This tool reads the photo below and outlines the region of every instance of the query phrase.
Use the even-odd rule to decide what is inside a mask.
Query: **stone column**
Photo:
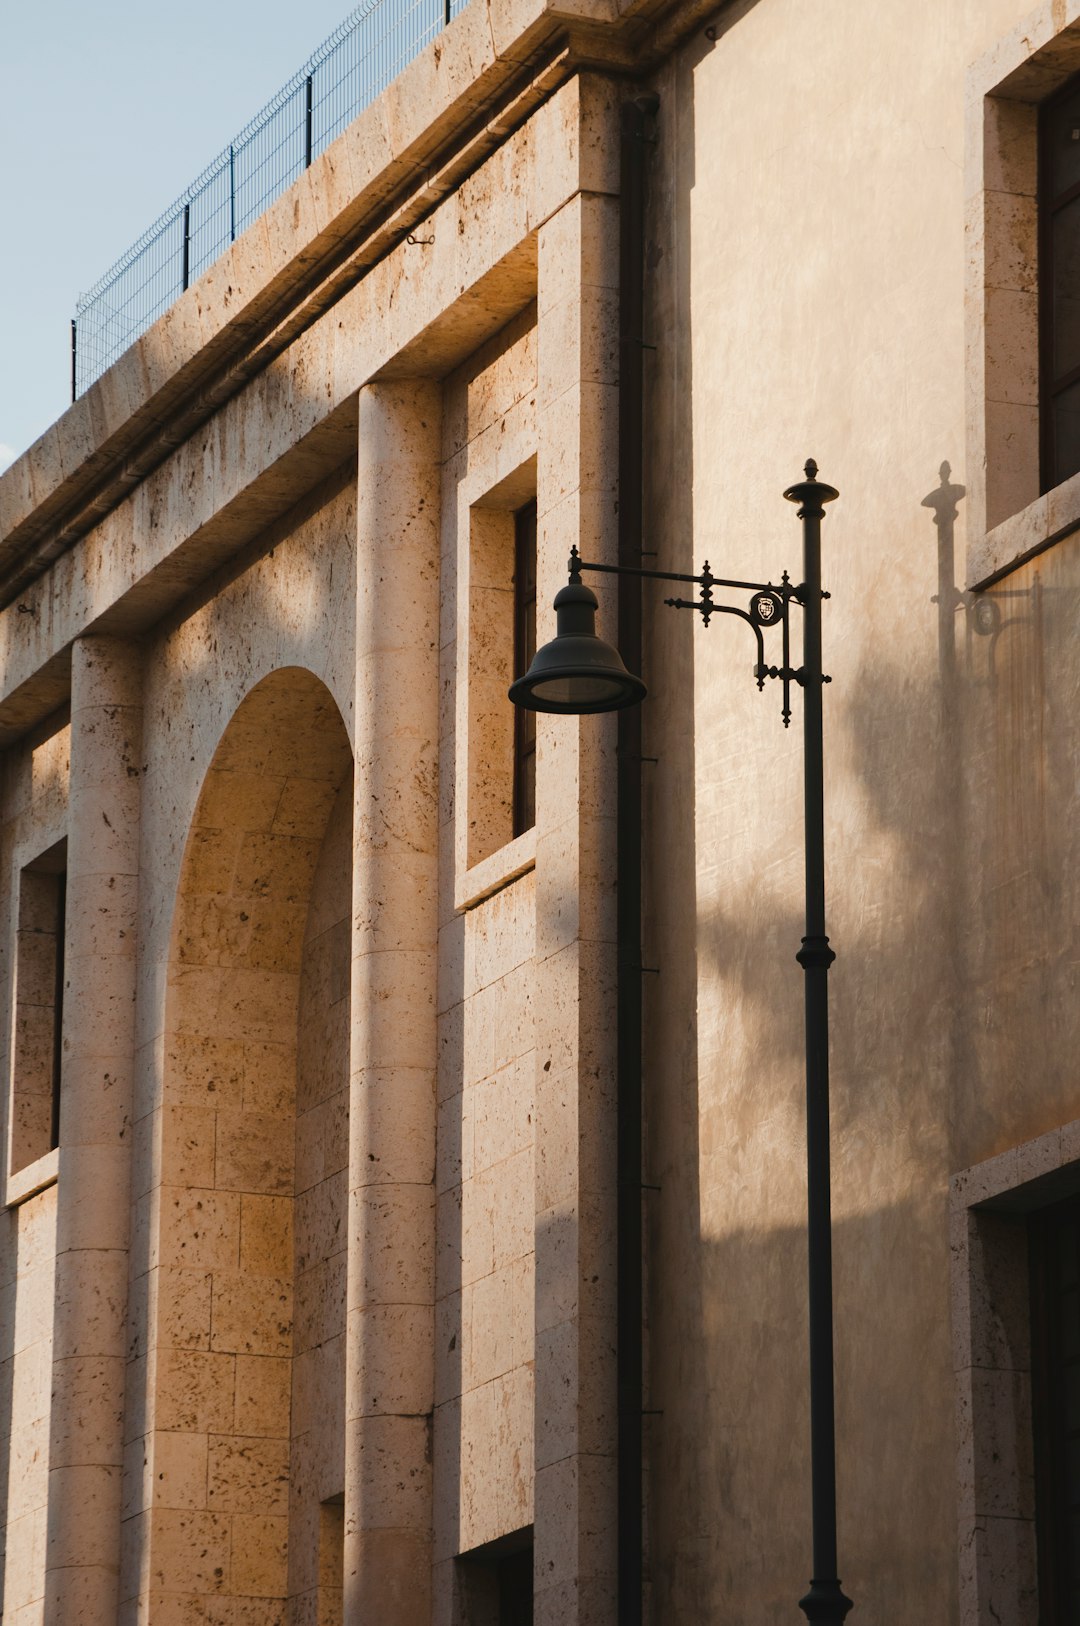
[[[52,1626],[116,1626],[118,1595],[136,969],[136,937],[142,730],[141,666],[137,651],[118,639],[89,637],[75,642],[72,658],[70,768],[55,1311],[45,1620]]]
[[[540,717],[537,754],[536,1057],[535,1621],[542,1626],[616,1626],[616,1431],[615,800],[614,717]],[[582,191],[540,228],[538,278],[538,644],[554,635],[553,596],[565,580],[565,559],[575,542],[586,559],[614,560],[617,550],[618,398],[618,199]],[[603,636],[615,634],[615,595],[608,577],[588,581],[600,599]],[[616,190],[619,147],[617,125],[607,143],[614,173],[596,178]]]
[[[423,1626],[430,1616],[434,1293],[434,1202],[437,918],[437,815],[440,429],[441,390],[426,381],[370,385],[360,393],[359,416],[354,855],[346,1413],[345,1620],[352,1626]]]

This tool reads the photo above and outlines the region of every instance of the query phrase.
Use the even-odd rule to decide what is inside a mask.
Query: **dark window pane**
[[[1066,1473],[1069,1484],[1072,1488],[1070,1505],[1080,1506],[1080,1439],[1073,1439],[1067,1442],[1066,1459]]]
[[[57,877],[57,912],[54,1001],[53,1067],[51,1117],[50,1149],[58,1148],[60,1140],[62,1039],[62,1013],[65,976],[64,955],[67,875],[65,869]]]
[[[515,515],[515,564],[514,595],[515,639],[514,666],[515,678],[527,671],[536,652],[536,559],[537,513],[536,505],[533,501]],[[515,711],[513,835],[518,836],[535,825],[535,776],[536,714],[519,706]]]
[[[1051,201],[1080,180],[1080,88],[1048,110],[1045,153],[1049,197]]]
[[[1054,450],[1053,465],[1053,483],[1059,483],[1080,470],[1080,384],[1072,386],[1055,397],[1052,409]]]
[[[1076,1280],[1078,1236],[1080,1232],[1080,1199],[1074,1198],[1032,1215],[1029,1220],[1031,1301],[1032,1404],[1040,1607],[1040,1626],[1078,1626],[1080,1618],[1070,1612],[1069,1599],[1080,1584],[1080,1356],[1073,1352],[1078,1295]]]
[[[521,813],[523,830],[530,828],[535,824],[535,774],[536,762],[534,737],[533,748],[524,759],[522,766],[522,800]],[[535,737],[535,721],[532,728]]]
[[[1069,1431],[1080,1428],[1080,1367],[1072,1366],[1063,1369],[1062,1373],[1064,1400],[1064,1426]]]
[[[1053,342],[1052,359],[1053,379],[1059,379],[1080,365],[1080,197],[1056,213],[1051,222],[1052,288],[1053,312],[1052,322]]]
[[[505,1556],[499,1567],[499,1626],[533,1626],[533,1554],[531,1546],[521,1552]]]

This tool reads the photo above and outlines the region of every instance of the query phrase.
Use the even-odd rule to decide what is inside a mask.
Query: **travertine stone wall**
[[[58,1008],[63,1008],[58,978],[63,964],[63,932],[64,864],[62,847],[34,865],[21,868],[17,881],[17,920],[15,966],[9,1173],[16,1174],[53,1149],[54,1083],[59,1062]]]
[[[344,1483],[345,1330],[348,1221],[350,977],[350,912],[353,786],[350,772],[336,795],[313,880],[300,977],[297,1042],[293,1359],[289,1493],[289,1597],[293,1626],[337,1626],[341,1619],[343,1576],[342,1523]]]
[[[296,1158],[312,1137],[297,1122],[297,1042],[305,943],[313,882],[330,815],[349,767],[348,739],[325,687],[309,673],[287,667],[263,679],[239,708],[214,754],[189,835],[173,925],[162,1101],[139,1120],[144,1189],[151,1200],[151,1236],[136,1286],[135,1328],[145,1325],[145,1366],[132,1374],[147,1387],[147,1433],[131,1441],[128,1531],[146,1551],[138,1604],[149,1611],[205,1607],[211,1598],[241,1599],[246,1610],[284,1606],[289,1593],[288,1559],[290,1511],[302,1531],[318,1519],[310,1456],[296,1476],[289,1473],[293,1436],[311,1432],[311,1350],[305,1347],[294,1366],[294,1302],[340,1248],[341,1213],[334,1226],[334,1182],[305,1169],[304,1198],[297,1209]],[[318,1030],[319,991],[310,988],[303,1031]],[[311,1591],[313,1583],[299,1560],[296,1591]],[[332,1412],[333,1372],[326,1363],[327,1412]],[[318,957],[321,932],[308,941]],[[322,1058],[332,1077],[333,1053]]]
[[[110,1619],[117,1613],[120,1561],[120,1513],[134,1075],[138,881],[142,766],[142,661],[136,648],[113,638],[79,639],[72,652],[71,740],[62,1066],[61,1139],[59,1152],[46,1621]]]
[[[41,1626],[45,1604],[46,1559],[57,1204],[56,1179],[57,1153],[53,1150],[12,1175],[4,1168],[7,1209],[0,1224],[0,1480],[8,1488],[0,1503],[0,1548],[4,1553],[3,1617],[19,1626]],[[66,835],[70,730],[64,718],[52,718],[7,758],[2,794],[3,822],[0,832],[0,860],[3,866],[3,963],[6,986],[11,990],[16,970],[18,877],[21,869]],[[14,1011],[10,1000],[3,1003],[4,1054],[15,1061]]]
[[[531,963],[535,941],[535,828],[511,838],[512,765],[504,702],[513,660],[512,622],[501,601],[513,596],[514,512],[536,493],[536,312],[531,305],[446,381],[443,443],[442,606],[440,666],[444,699],[441,744],[438,1127],[435,1382],[435,1621],[444,1626],[473,1619],[476,1603],[455,1571],[454,1556],[532,1524],[534,1271],[533,1126],[535,1093]]]
[[[424,380],[370,385],[360,392],[356,607],[356,798],[354,818],[348,1288],[347,1292],[345,1618],[401,1626],[426,1618],[431,1609],[431,1435],[433,1400],[434,1246],[438,744],[439,502],[442,391]]]
[[[3,865],[3,946],[0,957],[10,996],[0,1019],[10,1068],[10,1097],[8,1105],[4,1181],[7,1201],[13,1204],[55,1179],[58,1154],[49,1148],[51,1129],[52,1062],[56,1043],[55,1012],[46,1032],[39,1020],[30,1032],[23,1007],[25,990],[21,980],[22,932],[30,917],[24,890],[29,868],[45,861],[51,872],[66,850],[70,728],[64,715],[48,719],[19,748],[9,753],[3,793],[3,820],[0,830],[0,861]],[[53,999],[55,983],[45,988],[37,981],[36,996]],[[55,925],[55,910],[46,908],[48,924]]]
[[[443,930],[440,989],[459,994],[440,1015],[435,1461],[436,1483],[436,1622],[465,1622],[470,1617],[454,1613],[452,1556],[526,1528],[533,1521],[534,1075],[532,959],[535,936],[535,876],[529,872]]]
[[[575,1621],[615,1622],[615,1446],[614,881],[613,719],[599,719],[540,718],[537,739],[537,852],[534,1031],[536,1048],[535,1618],[539,1626]],[[612,559],[616,544],[617,419],[618,143],[613,116],[595,130],[607,160],[595,176],[597,192],[579,194],[547,222],[540,231],[538,287],[538,643],[554,633],[552,603],[574,542],[586,558]],[[611,614],[611,600],[601,587],[598,596]]]
[[[55,1184],[6,1213],[0,1225],[3,1264],[0,1285],[0,1398],[3,1402],[3,1422],[0,1428],[0,1459],[7,1488],[1,1537],[4,1556],[3,1619],[15,1626],[39,1626],[44,1614],[45,1595],[52,1373],[52,1346],[57,1190]]]
[[[444,657],[453,652],[453,714],[443,720],[449,729],[445,804],[454,810],[455,845],[445,857],[454,867],[453,899],[460,907],[484,894],[489,873],[493,884],[503,884],[514,868],[513,803],[514,710],[506,704],[515,653],[515,512],[536,496],[536,312],[532,304],[447,380],[443,478],[444,500]],[[535,832],[529,832],[515,849],[522,860],[535,856]],[[460,741],[460,753],[448,749]]]
[[[363,384],[383,375],[441,375],[457,366],[536,297],[536,229],[579,190],[596,190],[609,155],[587,132],[618,103],[616,82],[580,74],[561,87],[431,214],[423,232],[431,243],[398,246],[305,328],[203,427],[184,441],[21,593],[19,603],[0,609],[0,728],[20,732],[64,700],[63,653],[87,623],[107,621],[122,631],[154,628],[219,568],[232,573],[238,555],[354,454],[356,399]],[[24,468],[15,464],[4,489],[23,491]],[[292,608],[285,599],[270,611],[273,621],[289,623]],[[331,613],[352,613],[339,596]]]
[[[127,843],[105,906],[72,928],[75,1109],[61,1162],[98,1154],[79,1091],[121,986],[123,1087],[105,1121],[134,1177],[99,1177],[110,1196],[83,1230],[95,1253],[116,1233],[116,1277],[97,1377],[54,1412],[54,1618],[177,1626],[301,1626],[346,1617],[415,1626],[454,1597],[454,1556],[533,1523],[537,1425],[545,1434],[547,1618],[586,1618],[610,1577],[609,1456],[602,1397],[610,1371],[610,1246],[599,1217],[611,1191],[599,1118],[607,1095],[601,866],[603,753],[566,782],[560,733],[541,741],[540,826],[509,840],[505,783],[482,852],[461,836],[491,763],[477,719],[494,724],[505,775],[510,716],[484,651],[484,587],[496,593],[516,507],[539,500],[542,621],[572,539],[606,549],[611,523],[613,225],[611,156],[581,125],[609,118],[616,94],[600,80],[554,81],[533,125],[516,124],[433,212],[430,241],[402,247],[290,342],[291,346],[57,561],[46,603],[38,582],[0,632],[9,724],[62,691],[64,653],[87,620],[100,634],[75,649],[72,803],[83,831],[69,858],[73,875],[97,878],[96,847]],[[96,1277],[82,1269],[74,1298],[59,1300],[55,1369],[66,1383],[80,1358]],[[66,835],[62,795],[57,813],[5,824],[5,875]],[[93,771],[87,771],[85,690],[96,649],[132,692],[108,696]],[[56,1158],[19,1171],[23,1215],[47,1213]],[[544,1237],[542,1399],[535,1386],[537,1204]],[[146,717],[141,749],[128,761],[114,749],[136,704]],[[535,1033],[538,956],[549,1007],[543,1068]],[[495,516],[499,548],[472,550],[475,516]],[[82,1189],[60,1171],[60,1240]],[[545,316],[538,318],[536,267],[539,232],[547,232]],[[596,1086],[582,1114],[573,1078],[579,1063]],[[81,958],[89,942],[109,976],[94,985]],[[436,1083],[437,1011],[451,1040]],[[436,1138],[439,1104],[440,1247],[436,1250]],[[538,1165],[537,1110],[543,1096],[545,1153]],[[71,1517],[81,1494],[94,1517]]]

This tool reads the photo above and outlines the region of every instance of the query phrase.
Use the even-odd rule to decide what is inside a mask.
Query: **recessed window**
[[[21,871],[19,882],[14,1010],[13,1074],[9,1172],[15,1174],[59,1145],[61,1102],[61,1044],[66,882],[66,842],[61,842]]]
[[[344,1494],[339,1494],[321,1503],[319,1511],[319,1557],[316,1626],[342,1626],[343,1618],[344,1532]]]
[[[957,1382],[961,1617],[973,1626],[996,1626],[1005,1620],[1037,1626],[1075,1626],[1080,1617],[1080,1160],[1080,1122],[1063,1126],[952,1177],[952,1259],[954,1271],[954,1353]]]
[[[1039,122],[1040,318],[1041,340],[1041,428],[1043,489],[1050,489],[1080,470],[1080,77],[1073,77],[1061,91],[1042,105]]]
[[[536,501],[508,503],[505,492],[471,510],[468,612],[468,818],[466,864],[471,869],[535,824],[535,720],[510,704],[507,693],[511,681],[530,664],[536,643]]]
[[[533,1533],[530,1527],[470,1552],[458,1560],[459,1619],[470,1626],[533,1626]]]

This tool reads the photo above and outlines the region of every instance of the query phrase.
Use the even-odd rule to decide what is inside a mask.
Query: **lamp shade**
[[[557,630],[555,638],[538,650],[528,671],[511,685],[508,696],[514,704],[535,711],[566,714],[594,713],[618,709],[641,701],[647,692],[643,682],[627,670],[617,650],[595,634],[595,616],[599,604],[593,592],[578,581],[572,581],[555,596]]]

